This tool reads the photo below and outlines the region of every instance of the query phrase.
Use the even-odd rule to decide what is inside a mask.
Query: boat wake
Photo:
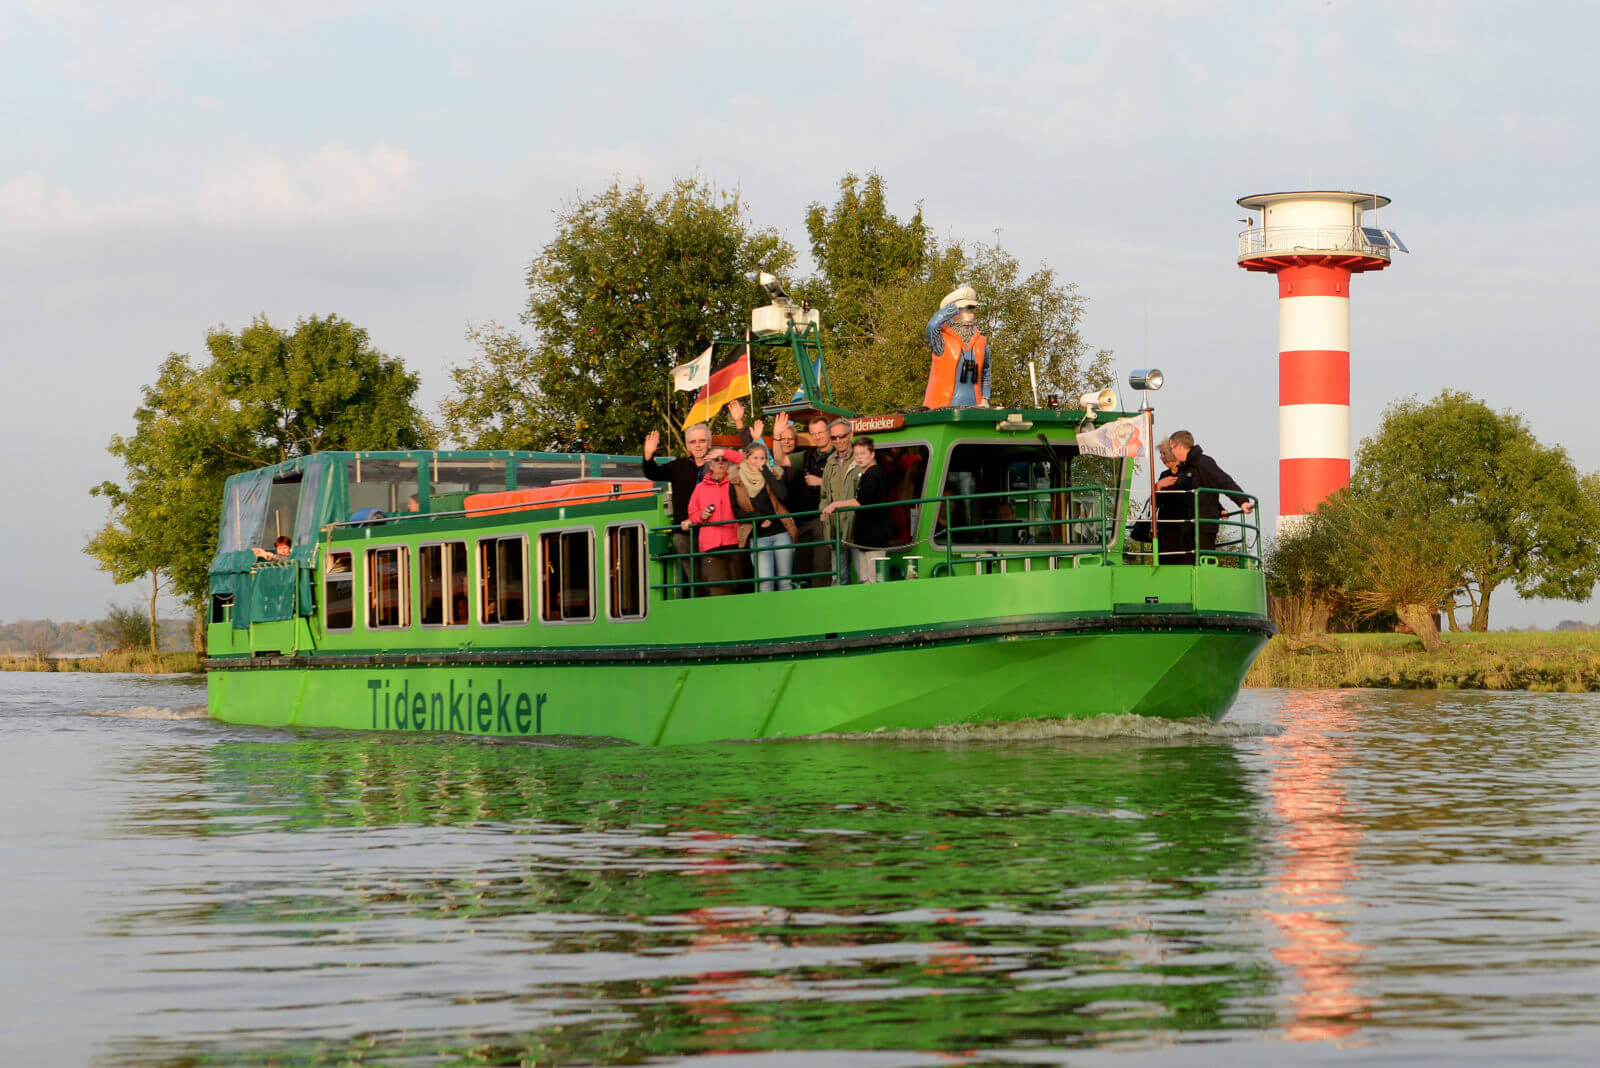
[[[79,710],[80,714],[101,717],[172,721],[204,719],[209,717],[208,705],[201,704],[182,708],[163,708],[151,706],[138,706],[126,709],[89,709]]]
[[[1170,719],[1123,714],[1075,719],[1030,719],[992,723],[955,724],[913,729],[881,729],[871,732],[825,732],[787,740],[918,741],[941,743],[1034,741],[1055,739],[1228,740],[1267,736],[1280,732],[1275,725],[1264,723]]]

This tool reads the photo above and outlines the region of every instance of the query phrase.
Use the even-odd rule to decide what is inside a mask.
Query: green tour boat
[[[849,417],[853,431],[874,437],[887,500],[839,513],[803,556],[824,570],[798,570],[794,589],[764,589],[736,577],[721,597],[675,538],[669,489],[644,478],[640,457],[489,451],[318,453],[231,477],[226,486],[219,545],[211,570],[207,662],[210,713],[227,723],[515,736],[592,736],[653,745],[1124,714],[1206,720],[1225,714],[1255,656],[1270,634],[1255,512],[1141,527],[1188,551],[1171,552],[1130,539],[1131,507],[1151,498],[1149,469],[1128,457],[1149,452],[1154,414],[1064,407],[934,409],[860,418],[831,405],[814,322],[732,343],[786,347],[795,355],[802,389],[781,411]],[[845,513],[886,512],[888,549],[856,574]],[[1115,408],[1110,391],[1084,399]],[[818,513],[792,513],[802,531]]]

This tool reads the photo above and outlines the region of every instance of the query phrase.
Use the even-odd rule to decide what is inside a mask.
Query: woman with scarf
[[[735,518],[751,520],[739,526],[738,543],[742,546],[753,545],[759,592],[792,589],[793,542],[799,531],[783,503],[786,493],[784,485],[767,467],[767,448],[758,440],[750,443],[732,481],[732,511]]]
[[[740,540],[737,532],[742,526],[724,522],[734,518],[730,494],[729,459],[721,449],[712,452],[706,460],[705,472],[691,494],[682,527],[686,530],[696,527],[696,546],[700,554],[700,580],[711,584],[702,588],[708,596],[726,595],[732,592],[735,558]]]

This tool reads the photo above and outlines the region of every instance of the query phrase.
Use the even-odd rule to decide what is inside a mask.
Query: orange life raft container
[[[645,497],[656,492],[656,484],[651,480],[640,478],[611,479],[581,478],[559,481],[544,487],[466,495],[463,508],[473,515],[489,515],[575,504],[600,502]]]

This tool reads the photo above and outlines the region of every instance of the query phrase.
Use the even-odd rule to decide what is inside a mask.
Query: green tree
[[[774,230],[754,228],[739,196],[696,179],[680,179],[658,196],[639,184],[627,188],[616,181],[605,191],[562,209],[555,234],[526,272],[529,297],[521,319],[530,339],[493,327],[468,334],[482,349],[474,363],[451,370],[454,392],[441,406],[445,425],[453,439],[475,446],[634,452],[648,431],[676,421],[679,407],[668,393],[671,367],[697,356],[714,337],[742,337],[752,309],[765,300],[753,277],[760,270],[780,272],[793,261],[793,250]],[[752,369],[757,396],[770,396],[777,361],[757,349]]]
[[[1351,490],[1378,516],[1420,515],[1448,528],[1462,559],[1456,588],[1464,591],[1471,605],[1470,630],[1487,629],[1493,592],[1507,582],[1524,596],[1587,600],[1600,576],[1600,478],[1579,475],[1563,448],[1542,445],[1518,414],[1497,412],[1463,392],[1446,390],[1427,404],[1408,397],[1389,406],[1376,433],[1359,446]]]
[[[998,407],[1032,403],[1028,361],[1035,361],[1041,393],[1056,389],[1069,396],[1111,382],[1110,352],[1090,350],[1079,331],[1086,299],[1045,264],[1028,273],[1017,258],[998,246],[941,243],[931,236],[920,205],[905,222],[887,210],[882,177],[846,175],[840,182],[840,196],[831,207],[811,204],[806,221],[819,273],[795,289],[821,309],[826,335],[829,379],[838,402],[861,411],[896,410],[919,405],[926,386],[930,360],[924,328],[944,295],[961,283],[974,285],[981,301],[979,322],[993,354],[992,400]],[[776,392],[786,397],[794,384],[792,371],[786,371]]]
[[[419,381],[397,360],[371,347],[366,332],[336,317],[301,319],[292,331],[285,332],[260,317],[237,335],[220,328],[207,333],[210,361],[196,363],[187,354],[172,354],[161,364],[155,384],[144,387],[132,435],[113,437],[108,450],[123,463],[124,479],[95,486],[90,492],[107,499],[112,509],[108,524],[88,540],[85,551],[120,584],[148,577],[199,610],[205,601],[220,517],[223,484],[228,475],[319,450],[430,447],[435,432],[413,402]],[[154,586],[151,602],[152,646],[155,642]]]
[[[270,463],[329,449],[409,449],[430,447],[434,442],[433,430],[413,402],[420,380],[398,359],[373,348],[366,331],[334,315],[300,319],[293,331],[286,332],[259,316],[237,335],[221,328],[208,333],[207,346],[212,358],[211,370],[227,396],[238,405],[257,456],[267,456]]]
[[[862,178],[848,172],[839,182],[839,197],[830,208],[814,201],[807,210],[806,225],[818,273],[795,290],[823,311],[824,323],[841,352],[849,353],[869,338],[874,293],[884,287],[926,276],[928,265],[938,248],[924,222],[920,202],[911,218],[904,222],[888,210],[882,177],[873,171]]]
[[[936,250],[925,263],[925,274],[908,276],[874,289],[866,301],[867,335],[863,342],[837,350],[830,358],[829,373],[836,397],[843,405],[865,411],[899,410],[920,404],[927,382],[930,359],[925,328],[943,296],[960,283],[971,284],[980,295],[979,324],[987,339],[992,362],[992,402],[997,406],[1031,405],[1032,391],[1028,371],[1029,359],[1036,364],[1041,394],[1054,390],[1069,396],[1111,382],[1110,352],[1091,350],[1080,337],[1079,326],[1085,304],[1075,285],[1060,283],[1052,269],[1044,265],[1025,275],[1017,257],[996,246],[969,247],[954,243]]]

